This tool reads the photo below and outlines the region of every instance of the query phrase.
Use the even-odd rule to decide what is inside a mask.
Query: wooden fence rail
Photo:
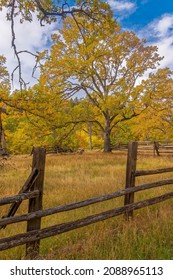
[[[16,223],[24,221],[28,221],[35,218],[39,218],[47,216],[54,214],[68,211],[76,209],[94,204],[100,202],[106,201],[123,196],[127,194],[138,192],[143,190],[147,190],[152,188],[173,184],[173,179],[168,179],[170,180],[165,180],[142,185],[133,187],[134,188],[128,188],[117,192],[92,198],[82,201],[55,207],[37,211],[31,213],[25,214],[18,216],[6,218],[0,220],[0,226]]]
[[[4,250],[30,242],[34,242],[44,238],[50,237],[55,235],[60,234],[79,228],[101,221],[129,212],[149,206],[166,200],[172,198],[173,198],[173,192],[171,192],[157,197],[134,203],[121,207],[115,208],[117,209],[110,210],[97,214],[89,216],[85,218],[74,221],[56,225],[38,230],[33,230],[30,232],[25,233],[16,235],[15,236],[2,239],[0,243],[0,250]]]
[[[27,179],[23,186],[19,192],[18,195],[11,197],[0,199],[0,205],[3,205],[12,203],[7,214],[1,218],[5,218],[9,217],[14,216],[21,203],[24,199],[28,199],[25,197],[32,198],[38,196],[38,193],[36,196],[36,192],[34,195],[28,192],[31,188],[35,182],[38,177],[38,170],[35,168],[33,168],[31,173]],[[8,200],[14,200],[14,204],[13,202],[9,202],[7,203]],[[2,227],[5,228],[5,227],[6,226]]]
[[[2,198],[0,200],[0,206],[4,205],[18,202],[23,202],[21,201],[26,200],[30,198],[33,198],[38,196],[39,192],[40,191],[36,190],[35,191],[23,193],[13,196]]]
[[[126,177],[126,189],[130,189],[133,190],[135,186],[135,181],[136,177],[141,176],[152,175],[170,172],[173,172],[173,168],[167,168],[152,170],[136,170],[137,156],[138,146],[138,142],[130,142],[128,146],[128,156],[127,160]],[[135,191],[133,191],[129,194],[125,195],[124,205],[128,205],[129,204],[134,203],[134,195]],[[165,180],[165,184],[163,181],[154,182],[155,186],[156,187],[160,185],[161,183],[162,187],[164,185],[172,184],[171,181],[173,180]],[[129,211],[128,210],[125,214],[126,218],[128,219],[133,216],[133,210]]]
[[[173,168],[165,168],[163,169],[149,170],[141,170],[135,171],[135,177],[139,176],[150,175],[160,174],[162,173],[173,172]]]
[[[45,150],[41,148],[34,149],[33,158],[32,171],[24,186],[17,196],[0,199],[0,205],[12,203],[10,210],[7,215],[0,220],[0,229],[10,224],[26,221],[27,223],[27,232],[4,238],[0,240],[0,251],[3,250],[24,244],[26,244],[26,253],[29,258],[32,259],[36,258],[39,254],[40,240],[52,236],[92,224],[107,219],[124,214],[127,220],[128,219],[133,216],[133,211],[139,209],[173,198],[173,192],[171,192],[152,198],[142,201],[134,202],[135,193],[141,191],[161,186],[173,184],[173,179],[169,179],[136,186],[135,185],[135,178],[138,176],[150,175],[168,172],[173,172],[173,167],[169,168],[153,170],[136,170],[138,142],[133,142],[128,144],[128,152],[126,172],[126,182],[125,189],[112,193],[91,198],[77,202],[46,209],[42,209],[43,186],[45,162]],[[124,205],[120,207],[83,218],[78,220],[56,225],[41,229],[41,218],[53,214],[72,210],[116,198],[124,195]],[[27,214],[15,216],[14,215],[19,203],[20,203],[25,199],[29,199],[29,209]]]
[[[173,156],[173,144],[168,141],[164,142],[165,141],[153,141],[155,142],[148,141],[144,141],[142,142],[138,142],[138,154],[142,155],[161,156]],[[126,144],[120,144],[112,146],[112,150],[117,151],[128,151],[128,145]]]

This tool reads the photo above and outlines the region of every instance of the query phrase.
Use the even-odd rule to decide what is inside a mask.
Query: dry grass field
[[[40,255],[45,259],[73,259],[77,260],[84,259],[133,259],[173,259],[173,200],[169,200],[134,212],[134,220],[126,222],[123,216],[117,217],[66,233],[41,240],[41,250]],[[117,190],[124,189],[125,183],[126,155],[117,153],[105,154],[98,152],[88,153],[81,155],[48,155],[46,161],[46,167],[43,209],[59,205],[80,201],[91,197],[113,192]],[[25,181],[31,170],[32,156],[13,156],[1,162],[0,169],[0,197],[15,195],[20,189]],[[42,227],[45,227],[74,220],[96,213],[108,210],[123,205],[123,197],[92,205],[79,209],[49,216],[42,219]],[[173,157],[152,157],[139,156],[138,160],[137,169],[153,169],[173,166]],[[25,259],[25,245],[0,252],[0,259]],[[163,194],[172,190],[172,185],[146,191],[140,192],[135,195],[135,201],[137,201]],[[26,231],[26,222],[10,225],[0,231],[0,238],[9,236]],[[173,177],[172,173],[137,178],[136,185]],[[25,200],[20,207],[17,213],[27,213],[27,203]],[[7,212],[8,206],[0,207],[0,216],[2,216]]]

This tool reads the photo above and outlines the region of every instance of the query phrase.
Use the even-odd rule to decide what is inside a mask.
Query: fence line
[[[23,221],[27,221],[27,232],[9,237],[0,240],[0,250],[5,250],[19,245],[26,244],[26,253],[29,258],[32,259],[36,258],[39,254],[40,240],[44,238],[59,234],[101,221],[110,218],[123,214],[125,215],[126,219],[133,217],[133,211],[151,205],[173,198],[173,191],[160,196],[137,202],[134,202],[135,194],[136,192],[161,186],[173,184],[173,179],[164,180],[138,186],[135,186],[135,180],[137,176],[141,176],[169,172],[173,172],[173,167],[169,168],[152,170],[136,170],[138,143],[133,142],[128,144],[128,153],[126,171],[126,182],[125,189],[112,193],[91,198],[77,202],[46,209],[42,209],[43,187],[45,163],[45,149],[39,148],[33,150],[33,161],[31,174],[25,183],[23,187],[17,196],[0,199],[0,206],[9,203],[13,203],[7,215],[0,220],[0,228],[7,226],[8,224],[17,223]],[[76,209],[115,198],[119,197],[124,195],[124,205],[120,207],[93,215],[74,221],[56,225],[41,229],[41,218],[53,214]],[[16,209],[24,199],[29,199],[29,206],[28,213],[18,216],[14,216]]]
[[[60,234],[95,223],[101,221],[129,212],[149,206],[166,200],[172,198],[173,198],[173,192],[171,192],[166,194],[153,198],[131,204],[111,210],[106,211],[101,213],[89,216],[85,218],[74,221],[61,224],[45,228],[38,230],[34,230],[30,232],[19,234],[15,236],[2,239],[2,245],[0,242],[0,250],[4,250],[10,248],[24,244],[28,242],[36,242],[44,238],[50,237],[55,235]]]
[[[173,168],[168,168],[152,170],[136,170],[137,159],[138,147],[138,142],[130,142],[128,146],[128,155],[126,173],[126,189],[130,189],[129,188],[132,190],[135,185],[135,181],[136,177],[141,176],[151,175],[158,174],[162,173],[173,172]],[[128,205],[129,204],[134,203],[134,197],[135,191],[133,191],[129,194],[125,195],[124,205]],[[128,210],[125,214],[126,218],[128,219],[133,217],[133,210],[129,211]],[[162,185],[172,184],[171,181],[171,179],[169,183],[167,182],[170,180],[166,180]],[[155,182],[157,187],[162,181],[158,181],[160,182]]]
[[[32,219],[37,218],[48,216],[54,214],[68,211],[91,205],[97,203],[110,200],[116,198],[129,194],[133,192],[135,193],[136,192],[162,186],[167,185],[173,184],[173,179],[168,179],[170,180],[164,180],[147,184],[145,184],[131,188],[124,189],[117,192],[92,198],[78,202],[68,204],[60,206],[58,206],[46,209],[37,211],[31,213],[25,214],[19,216],[6,218],[0,220],[0,226],[16,223],[24,221],[28,221]]]
[[[155,155],[160,156],[165,155],[163,156],[168,156],[172,155],[173,157],[173,143],[171,143],[168,141],[153,141],[155,142],[147,141],[141,141],[139,142],[138,143],[138,154],[146,155],[150,155],[155,156]],[[111,148],[115,151],[128,151],[128,144],[117,144],[119,145],[115,145]]]

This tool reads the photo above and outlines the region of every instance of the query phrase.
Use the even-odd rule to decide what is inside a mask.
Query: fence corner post
[[[128,145],[128,152],[126,168],[126,184],[125,189],[130,188],[135,186],[135,175],[137,158],[137,154],[138,142],[130,142]],[[124,206],[129,204],[134,203],[134,191],[133,193],[127,194],[125,195],[124,202]],[[125,218],[128,220],[133,217],[133,210],[132,210],[125,212]]]
[[[45,163],[46,155],[46,151],[43,147],[39,147],[37,148],[33,148],[33,153],[32,170],[36,168],[38,172],[38,176],[31,188],[31,190],[39,190],[39,196],[35,198],[32,198],[29,200],[28,213],[37,211],[38,210],[42,210],[43,190],[44,181]],[[26,243],[26,257],[30,259],[36,259],[39,255],[40,240],[36,240],[38,241],[34,241]],[[35,230],[39,230],[41,227],[41,218],[36,218],[29,220],[27,223],[27,232],[29,232]]]

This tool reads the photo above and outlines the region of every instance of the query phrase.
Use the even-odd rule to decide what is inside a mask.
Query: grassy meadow
[[[123,216],[113,218],[79,229],[59,235],[41,240],[41,246],[40,255],[45,259],[71,259],[75,260],[86,259],[128,259],[173,259],[173,200],[166,201],[134,212],[134,219],[128,222],[125,221]],[[123,189],[125,185],[126,161],[126,154],[115,153],[109,154],[104,154],[100,152],[87,152],[82,155],[47,155],[43,207],[47,208],[74,202]],[[8,196],[17,194],[25,181],[31,170],[32,156],[13,156],[3,161],[1,158],[0,165],[0,197]],[[79,209],[57,214],[42,218],[42,228],[78,219],[90,215],[111,209],[123,205],[123,197],[119,198],[92,205]],[[151,169],[169,167],[173,166],[173,157],[166,157],[138,156],[137,169]],[[25,244],[5,251],[0,252],[0,260],[13,259],[25,259]],[[135,201],[137,201],[157,196],[172,190],[172,185],[153,189],[135,194]],[[0,238],[2,238],[27,231],[26,230],[26,222],[9,225],[4,229],[0,229]],[[136,185],[142,184],[148,182],[171,178],[171,173],[137,178]],[[24,200],[16,214],[27,213],[27,202]],[[9,206],[1,206],[0,211],[0,216],[5,215]]]

